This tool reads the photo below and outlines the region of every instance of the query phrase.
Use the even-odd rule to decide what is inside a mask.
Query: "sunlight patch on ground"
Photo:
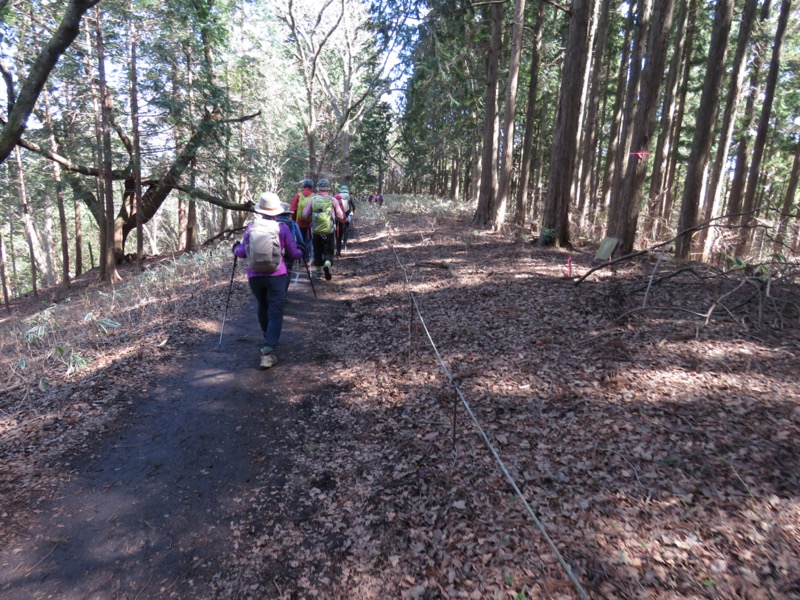
[[[220,329],[220,321],[214,321],[207,319],[199,319],[195,318],[190,322],[199,330],[208,333],[219,333]]]

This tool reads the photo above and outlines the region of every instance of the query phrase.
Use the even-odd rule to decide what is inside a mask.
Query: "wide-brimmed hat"
[[[281,207],[282,211],[281,214],[290,214],[295,211],[290,211],[290,207],[287,203],[283,202],[281,203]]]
[[[328,180],[324,178],[322,178],[318,180],[317,185],[317,189],[321,191],[328,191],[332,188],[330,188],[330,184]]]
[[[268,216],[277,216],[283,213],[282,204],[278,195],[273,192],[264,192],[259,198],[258,204],[254,207],[254,211],[257,213]]]
[[[349,190],[347,186],[345,185],[341,185],[339,189],[339,193],[349,193]]]

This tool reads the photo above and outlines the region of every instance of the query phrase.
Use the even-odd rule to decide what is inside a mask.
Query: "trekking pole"
[[[218,352],[222,351],[221,350],[221,346],[224,328],[230,299],[231,295],[233,282],[237,263],[238,257],[234,255],[233,267],[231,277],[229,289],[229,293],[227,299],[221,328],[220,337],[218,347]]]
[[[305,266],[312,289],[315,298],[316,300],[317,296],[313,282],[313,279],[311,275],[310,270],[308,263],[304,260],[303,262]]]

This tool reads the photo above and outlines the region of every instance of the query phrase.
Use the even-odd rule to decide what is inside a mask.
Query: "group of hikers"
[[[260,368],[269,368],[278,363],[275,349],[279,342],[291,272],[296,261],[302,260],[311,278],[309,263],[312,252],[316,279],[332,280],[332,261],[346,248],[355,208],[347,186],[341,185],[337,194],[331,196],[331,184],[326,178],[320,178],[317,183],[315,193],[313,180],[305,179],[301,182],[302,189],[292,199],[291,204],[283,203],[275,192],[263,192],[253,210],[258,217],[245,228],[242,240],[233,245],[232,252],[238,258],[247,259],[247,273],[249,286],[257,301],[258,320],[264,336],[260,360]]]
[[[382,206],[383,202],[383,196],[381,193],[377,193],[373,194],[371,193],[367,196],[362,196],[362,200],[372,203],[378,204],[378,206]]]

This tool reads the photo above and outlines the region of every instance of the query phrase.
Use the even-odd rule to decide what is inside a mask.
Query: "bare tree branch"
[[[183,192],[192,197],[217,206],[230,210],[245,212],[253,212],[254,203],[250,202],[241,204],[228,201],[200,189],[181,185],[174,185],[173,189]]]
[[[4,162],[20,139],[39,96],[49,75],[59,59],[79,33],[81,18],[86,11],[97,4],[101,0],[70,0],[63,15],[62,20],[56,32],[40,51],[23,83],[13,109],[9,114],[8,119],[0,132],[0,163]]]

